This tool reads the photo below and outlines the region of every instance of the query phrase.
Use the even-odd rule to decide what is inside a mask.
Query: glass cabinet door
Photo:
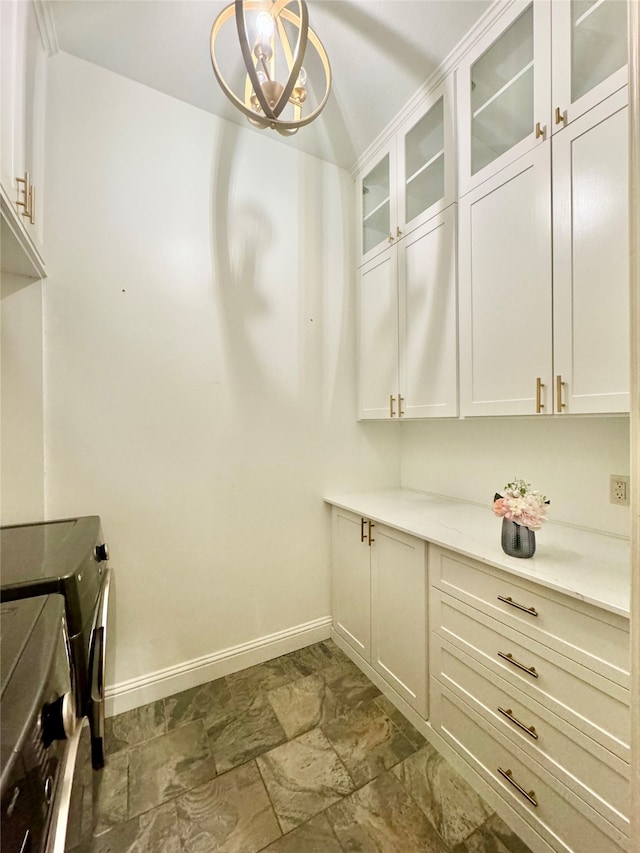
[[[534,34],[533,7],[531,4],[471,66],[470,80],[471,90],[470,104],[471,116],[471,175],[475,174],[514,146],[532,132],[534,127]]]
[[[380,244],[388,240],[391,230],[391,208],[390,185],[391,178],[390,155],[386,154],[362,180],[362,254],[365,258],[368,253]]]
[[[627,65],[627,14],[626,3],[619,0],[572,0],[571,5],[572,44],[571,49],[571,102],[575,102],[612,74]]]
[[[434,105],[404,136],[404,223],[410,222],[443,198],[445,194],[445,147],[444,124],[444,96],[441,96]]]

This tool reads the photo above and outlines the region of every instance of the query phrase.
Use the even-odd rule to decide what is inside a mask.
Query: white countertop
[[[406,489],[387,490],[325,496],[326,502],[418,537],[503,570],[626,617],[630,616],[630,576],[631,554],[629,540],[584,529],[548,522],[536,534],[536,554],[530,559],[510,558],[501,549],[501,519],[493,515],[490,503],[485,507],[472,503]]]

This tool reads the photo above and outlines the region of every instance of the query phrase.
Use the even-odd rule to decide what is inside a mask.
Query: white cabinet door
[[[397,279],[397,246],[392,247],[365,265],[360,272],[358,299],[358,362],[359,384],[359,419],[382,419],[398,416],[398,302]]]
[[[412,418],[437,417],[454,417],[458,415],[457,370],[457,314],[456,235],[456,206],[452,205],[442,214],[434,218],[401,240],[398,247],[400,386],[402,417]]]
[[[1,76],[2,113],[0,142],[2,146],[1,165],[1,177],[3,189],[12,206],[31,239],[39,249],[42,244],[42,225],[41,204],[43,184],[44,138],[44,119],[46,84],[46,56],[34,7],[31,1],[3,0],[0,5],[1,45],[2,49]],[[29,204],[32,212],[25,216],[25,180],[28,173],[31,192]]]
[[[551,340],[552,312],[550,146],[547,142],[478,187],[460,201],[459,235],[461,400],[461,415],[518,415],[551,412],[552,347]]]
[[[459,192],[461,196],[531,149],[543,144],[549,132],[551,81],[550,7],[548,2],[515,0],[462,60],[457,71],[459,153]]]
[[[557,391],[556,412],[581,413],[629,412],[629,406],[628,139],[627,92],[626,87],[571,124],[553,138],[554,208],[554,366]]]
[[[358,197],[359,207],[358,216],[360,224],[360,248],[361,262],[366,262],[387,248],[396,237],[396,229],[398,220],[397,207],[397,188],[396,144],[394,138],[381,154],[377,154],[363,169],[363,175],[358,181]]]
[[[627,27],[627,3],[622,0],[554,0],[551,5],[552,21],[553,78],[552,82],[553,132],[557,132],[627,84],[627,60],[628,50]]]
[[[378,525],[374,529],[374,541],[371,548],[372,608],[372,665],[395,691],[423,717],[427,719],[427,631],[425,542],[393,529]]]
[[[370,547],[365,533],[367,522],[354,514],[334,507],[332,511],[332,599],[333,627],[338,633],[365,661],[370,662],[370,609],[371,605],[370,584]]]

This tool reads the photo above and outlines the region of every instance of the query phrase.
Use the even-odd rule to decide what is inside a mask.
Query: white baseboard
[[[106,690],[106,716],[110,717],[241,670],[326,639],[330,638],[331,617],[327,616],[192,660],[109,686]]]

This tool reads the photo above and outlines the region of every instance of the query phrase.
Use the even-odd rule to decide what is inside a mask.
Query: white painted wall
[[[44,515],[43,374],[43,357],[42,282],[30,282],[26,277],[3,273],[1,282],[0,329],[1,346],[0,491],[1,498],[0,515],[2,524],[29,522],[42,519]]]
[[[403,486],[486,504],[489,512],[494,493],[515,477],[524,479],[551,499],[549,519],[625,536],[630,534],[629,508],[609,504],[609,474],[630,474],[629,417],[563,417],[487,418],[401,424],[402,438],[401,481]],[[539,541],[543,542],[544,528],[539,535]]]
[[[396,484],[399,476],[399,436],[392,428],[356,424],[352,281],[354,270],[352,182],[344,171],[278,144],[272,137],[235,127],[202,111],[68,55],[59,54],[50,61],[46,163],[48,280],[45,287],[47,518],[94,513],[101,515],[117,575],[116,648],[111,680],[120,683],[329,615],[329,523],[322,496],[325,492]]]

